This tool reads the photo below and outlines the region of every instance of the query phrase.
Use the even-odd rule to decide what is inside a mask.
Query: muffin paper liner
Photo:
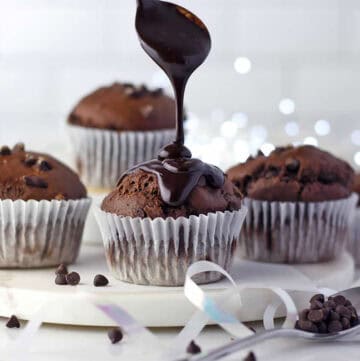
[[[89,198],[77,200],[54,200],[50,201],[44,200],[40,201],[32,200],[0,200],[0,268],[31,268],[56,266],[62,263],[69,264],[75,261],[79,252],[84,225],[91,201]]]
[[[353,218],[352,219],[351,228],[349,236],[349,240],[348,249],[350,253],[353,257],[357,266],[360,266],[360,208],[357,208],[354,212]]]
[[[246,198],[244,203],[248,208],[248,214],[241,232],[240,243],[240,251],[242,256],[248,259],[265,262],[284,263],[311,263],[331,260],[341,253],[348,239],[349,228],[357,197],[353,195],[346,199],[314,203],[292,202],[275,202],[259,201]]]
[[[169,217],[165,219],[157,218],[153,220],[149,218],[139,218],[123,217],[105,212],[98,208],[96,212],[96,216],[102,235],[108,265],[114,276],[120,280],[137,284],[168,286],[176,286],[184,284],[187,269],[192,264],[201,260],[211,261],[228,270],[237,246],[241,227],[247,211],[243,206],[239,211],[216,212],[198,216],[182,217],[176,219]],[[222,276],[215,272],[209,272],[197,276],[196,283],[209,283],[219,280]]]
[[[113,188],[116,184],[122,174],[127,170],[137,164],[156,158],[159,150],[165,145],[175,138],[175,130],[173,129],[150,131],[125,131],[121,132],[68,125],[69,134],[72,142],[76,166],[84,183],[88,186],[102,188]]]

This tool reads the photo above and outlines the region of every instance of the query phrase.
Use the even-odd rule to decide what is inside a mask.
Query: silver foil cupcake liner
[[[356,202],[356,196],[353,195],[347,199],[314,203],[290,202],[275,202],[259,201],[246,198],[244,202],[248,209],[248,214],[241,232],[240,241],[240,252],[242,257],[256,261],[280,263],[311,263],[331,260],[341,253],[346,244],[352,215]]]
[[[86,185],[95,188],[106,188],[111,189],[116,186],[120,176],[127,170],[137,164],[156,158],[159,150],[175,138],[175,130],[139,131],[121,131],[123,132],[82,127],[79,126],[67,125],[73,147],[74,157],[74,161],[81,178]]]
[[[206,215],[183,217],[176,219],[170,217],[165,219],[135,218],[119,216],[97,209],[96,216],[102,235],[108,265],[114,276],[123,281],[137,284],[167,286],[179,286],[184,284],[187,269],[192,263],[202,260],[208,260],[216,263],[228,271],[236,249],[240,232],[246,213],[246,207],[236,211],[210,213]],[[198,276],[195,282],[202,283],[215,282],[222,277],[217,273],[209,272]]]
[[[32,200],[0,200],[0,268],[31,268],[57,266],[61,263],[70,264],[74,262],[78,256],[84,225],[91,201],[89,198],[77,200],[54,200],[50,201],[44,200],[40,201]]]
[[[360,266],[360,208],[357,208],[354,213],[352,220],[349,238],[348,248],[349,252],[353,257],[357,266]]]

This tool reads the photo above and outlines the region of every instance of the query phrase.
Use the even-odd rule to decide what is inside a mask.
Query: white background
[[[303,142],[306,137],[315,137],[320,145],[340,155],[355,164],[355,155],[360,149],[360,1],[354,0],[178,0],[199,15],[209,26],[213,39],[213,50],[206,64],[194,76],[189,85],[186,100],[187,108],[191,115],[188,140],[196,155],[225,167],[244,158],[264,143],[275,143]],[[67,158],[64,120],[74,104],[82,96],[98,86],[118,80],[127,80],[155,85],[167,84],[161,73],[140,48],[134,29],[135,0],[0,0],[0,143],[10,144],[23,139],[34,149],[46,150]],[[240,56],[251,60],[251,70],[245,74],[236,73],[233,62]],[[283,98],[292,98],[296,110],[287,115],[280,113],[279,104]],[[318,132],[327,132],[330,124],[330,134],[323,136],[317,134],[314,127],[317,120],[326,120],[325,127],[318,124]],[[237,122],[229,122],[234,113],[243,113]],[[286,134],[285,127],[289,121],[288,127],[294,136]],[[267,144],[265,150],[272,148]]]

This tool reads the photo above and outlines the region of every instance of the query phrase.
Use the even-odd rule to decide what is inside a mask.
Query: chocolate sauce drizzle
[[[158,159],[138,165],[131,169],[120,179],[119,184],[124,176],[138,169],[155,174],[158,180],[162,199],[166,203],[172,206],[178,206],[184,203],[201,178],[204,177],[206,184],[214,188],[221,188],[225,179],[223,172],[219,168],[207,164],[198,159],[194,159],[189,149],[184,146],[183,104],[184,100],[184,94],[187,82],[191,75],[206,59],[211,49],[211,40],[209,32],[203,22],[189,11],[178,5],[158,0],[137,0],[138,4],[136,19],[136,29],[140,39],[141,45],[147,54],[163,69],[170,79],[175,93],[176,107],[176,138],[174,142],[166,146],[159,152]]]

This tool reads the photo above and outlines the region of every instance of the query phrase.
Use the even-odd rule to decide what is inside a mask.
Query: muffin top
[[[171,129],[175,128],[175,101],[164,94],[162,89],[150,90],[144,85],[137,87],[128,83],[114,83],[114,84],[100,88],[80,100],[67,119],[70,124],[86,127],[122,131],[144,131],[166,129]]]
[[[296,147],[290,146],[277,148],[268,156],[264,156],[261,152],[255,157],[250,157],[247,161],[228,170],[229,179],[236,185],[245,196],[257,200],[291,202],[299,201],[304,202],[317,202],[347,198],[351,195],[354,179],[354,172],[350,165],[344,161],[335,157],[329,153],[309,145]]]
[[[66,166],[49,155],[26,151],[24,145],[19,143],[12,149],[6,146],[0,147],[0,199],[8,199],[15,200],[19,199],[26,200],[60,200],[79,199],[87,196],[86,190],[76,173]]]
[[[184,202],[175,206],[166,203],[161,195],[158,178],[155,174],[145,171],[139,167],[123,176],[115,190],[110,193],[104,200],[102,204],[102,210],[122,216],[139,217],[143,218],[148,217],[152,219],[159,217],[163,218],[170,217],[176,218],[181,217],[186,217],[220,211],[231,211],[241,209],[242,196],[236,187],[229,181],[225,175],[223,183],[221,187],[217,187],[211,186],[204,176],[201,177]]]

